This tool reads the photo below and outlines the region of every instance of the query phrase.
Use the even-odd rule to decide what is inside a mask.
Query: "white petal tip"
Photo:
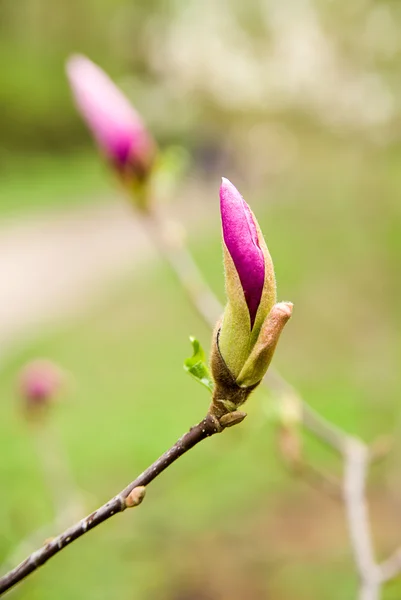
[[[289,302],[279,302],[281,303],[277,303],[274,307],[275,311],[279,312],[284,316],[289,318],[292,314],[293,307],[293,303]]]

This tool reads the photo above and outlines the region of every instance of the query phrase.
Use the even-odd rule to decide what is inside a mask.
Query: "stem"
[[[183,244],[180,236],[168,230],[166,223],[160,215],[153,210],[141,213],[143,223],[153,244],[157,249],[161,258],[169,264],[172,270],[176,275],[181,285],[185,290],[191,302],[196,308],[198,312],[205,322],[212,328],[222,313],[223,309],[216,297],[210,289],[197,266],[190,253]]]
[[[0,578],[0,596],[36,570],[68,545],[95,527],[118,513],[122,512],[127,508],[126,503],[127,498],[134,488],[148,485],[181,456],[203,440],[217,433],[221,432],[224,428],[217,419],[208,414],[202,421],[193,427],[185,434],[166,452],[123,490],[102,506],[33,553],[15,568]]]
[[[32,432],[41,466],[44,480],[53,504],[54,517],[52,522],[40,527],[21,540],[0,565],[0,573],[8,571],[13,565],[38,546],[45,539],[51,537],[51,533],[56,528],[64,528],[73,520],[77,519],[84,509],[84,505],[81,493],[74,479],[67,456],[60,442],[51,420],[45,418],[45,421],[32,423]]]
[[[387,559],[381,563],[380,567],[380,571],[381,581],[384,582],[391,580],[400,575],[401,571],[401,548],[399,548]]]
[[[369,460],[369,452],[366,445],[354,439],[349,439],[344,454],[345,466],[343,492],[352,548],[361,583],[359,595],[359,600],[380,600],[380,577],[379,568],[375,560],[370,529],[368,511],[365,495],[365,486]]]
[[[74,479],[70,466],[68,458],[60,442],[60,438],[54,428],[53,422],[47,418],[44,423],[33,423],[33,433],[37,451],[41,466],[44,480],[50,496],[52,497],[53,509],[56,522],[65,522],[65,515],[71,519],[77,518],[83,512],[83,501],[77,485]]]

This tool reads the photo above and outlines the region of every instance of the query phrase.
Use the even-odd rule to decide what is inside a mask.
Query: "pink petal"
[[[74,96],[76,105],[99,145],[108,156],[123,165],[131,158],[140,157],[144,152],[148,152],[151,144],[150,137],[140,117],[124,95],[103,70],[87,58],[80,55],[74,55],[67,61],[67,74]]]
[[[265,272],[264,256],[258,242],[257,230],[250,209],[234,185],[227,179],[223,178],[220,190],[220,204],[224,242],[232,258],[240,279],[251,318],[251,327],[253,326],[263,291]]]

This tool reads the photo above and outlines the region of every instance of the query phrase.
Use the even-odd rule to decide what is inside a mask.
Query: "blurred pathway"
[[[96,292],[104,290],[105,284],[123,275],[151,255],[151,248],[144,233],[132,215],[132,210],[125,202],[100,205],[49,214],[40,214],[23,219],[0,221],[0,356],[17,343],[24,341],[44,327],[56,322],[60,319],[82,309],[88,301],[96,297]]]

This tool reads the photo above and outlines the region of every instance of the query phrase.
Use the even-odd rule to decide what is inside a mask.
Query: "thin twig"
[[[60,441],[60,437],[54,428],[53,423],[50,419],[46,419],[46,421],[41,423],[33,423],[33,431],[36,448],[43,476],[49,495],[52,499],[55,522],[66,522],[66,516],[69,520],[76,519],[84,511],[84,505],[81,494],[72,472],[68,457]]]
[[[192,256],[183,243],[181,228],[169,225],[153,208],[150,212],[141,212],[143,225],[147,231],[152,242],[159,252],[162,259],[168,262],[189,297],[191,304],[195,306],[198,312],[205,322],[212,328],[222,313],[222,307],[201,274]]]
[[[217,433],[221,432],[224,428],[214,416],[208,414],[202,421],[193,427],[185,434],[166,452],[123,490],[102,506],[33,553],[15,568],[0,578],[0,596],[36,570],[72,542],[116,514],[124,511],[127,507],[126,500],[133,490],[140,486],[147,486],[159,475],[181,456],[203,440]]]
[[[12,549],[9,555],[5,558],[0,566],[0,573],[8,571],[17,562],[27,554],[31,552],[44,540],[50,537],[52,532],[56,529],[64,529],[70,522],[75,520],[83,513],[84,507],[82,496],[73,476],[67,456],[53,427],[53,423],[48,419],[31,423],[31,428],[45,484],[52,501],[54,514],[52,521],[31,532],[17,543],[16,547]]]
[[[343,455],[347,437],[347,434],[324,418],[306,403],[306,402],[292,385],[286,381],[274,367],[270,366],[263,383],[278,396],[286,399],[286,401],[291,400],[297,408],[300,420],[306,429],[312,433],[325,443],[334,449],[341,455]]]
[[[391,580],[401,575],[401,548],[398,548],[391,556],[380,564],[380,579],[383,583]]]
[[[304,482],[308,483],[311,487],[336,501],[342,501],[341,486],[341,482],[335,477],[316,467],[312,464],[308,462],[303,461],[296,465],[289,464],[287,465],[290,472],[296,477],[301,478]]]
[[[369,452],[366,445],[355,439],[348,439],[344,454],[344,477],[343,492],[351,543],[354,555],[354,560],[358,570],[361,586],[359,600],[378,600],[380,596],[380,585],[379,568],[376,564],[370,529],[368,511],[365,495],[365,486],[369,461]]]
[[[307,482],[318,490],[323,492],[333,499],[337,501],[341,500],[341,483],[338,479],[322,470],[309,463],[303,463],[299,471],[299,475],[303,477]]]

